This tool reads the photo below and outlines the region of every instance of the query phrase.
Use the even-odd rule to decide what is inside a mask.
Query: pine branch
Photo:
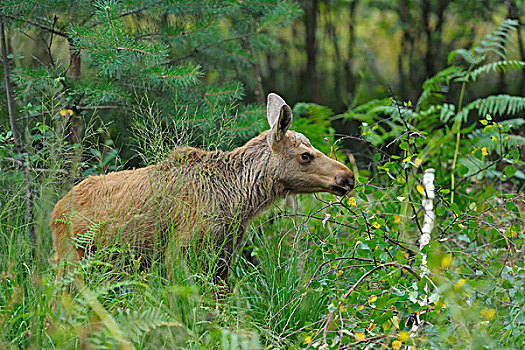
[[[120,18],[135,14],[149,9],[153,8],[162,3],[162,1],[158,1],[153,3],[148,6],[146,6],[139,8],[123,12],[124,13],[119,14],[118,18]],[[89,25],[88,27],[92,28],[97,26],[103,24],[100,20]]]
[[[111,29],[117,51],[119,51],[119,42],[114,26],[111,18],[110,9],[107,5],[105,8],[107,16]]]

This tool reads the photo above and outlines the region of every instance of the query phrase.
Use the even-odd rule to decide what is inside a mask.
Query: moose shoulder
[[[148,256],[167,254],[173,242],[183,246],[193,239],[200,239],[205,236],[210,237],[220,258],[216,276],[226,280],[231,256],[235,242],[242,237],[249,222],[278,198],[298,193],[328,192],[342,196],[354,186],[353,174],[345,165],[328,157],[313,147],[304,135],[289,130],[292,123],[292,111],[281,97],[273,93],[268,95],[267,114],[270,129],[250,140],[243,146],[228,152],[208,152],[191,147],[176,148],[164,162],[136,170],[121,171],[99,176],[91,176],[72,188],[56,205],[51,216],[51,224],[55,254],[51,260],[55,262],[74,262],[89,253],[116,243],[131,247]],[[57,280],[63,272],[58,271]]]

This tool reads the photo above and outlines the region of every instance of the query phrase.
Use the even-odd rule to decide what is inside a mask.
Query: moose
[[[210,242],[217,253],[215,279],[227,282],[231,258],[237,242],[242,239],[249,223],[257,214],[265,210],[277,199],[292,194],[326,192],[342,197],[355,186],[353,173],[342,163],[332,159],[315,149],[303,134],[289,130],[292,123],[292,110],[278,94],[270,93],[267,99],[267,117],[270,129],[251,139],[244,145],[229,152],[219,151],[212,152],[190,147],[178,147],[164,160],[157,164],[138,169],[120,171],[98,176],[90,176],[75,186],[55,205],[50,222],[53,238],[54,256],[49,260],[65,267],[58,270],[57,280],[61,279],[67,267],[92,253],[116,243],[137,251],[146,256],[168,257],[176,247],[188,245],[193,240]]]

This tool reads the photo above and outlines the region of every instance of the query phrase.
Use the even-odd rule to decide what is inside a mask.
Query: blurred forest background
[[[0,348],[119,348],[266,349],[433,348],[444,349],[525,348],[524,254],[525,222],[524,214],[525,0],[261,0],[70,0],[0,0],[0,56],[3,67],[0,89]],[[175,266],[176,278],[168,280],[157,265],[147,271],[136,269],[140,259],[123,248],[118,253],[130,259],[130,267],[111,266],[99,256],[88,256],[62,281],[54,282],[54,267],[47,262],[52,250],[49,217],[55,202],[86,176],[155,164],[180,144],[228,151],[268,128],[264,102],[269,91],[282,95],[294,111],[293,129],[304,133],[319,150],[346,163],[356,174],[356,188],[345,200],[327,194],[296,197],[294,210],[279,203],[253,224],[236,256],[225,299],[217,304],[213,274],[190,260]],[[53,298],[65,288],[73,289],[52,308]],[[432,228],[428,231],[427,201],[431,203]],[[432,173],[432,186],[422,179]],[[90,234],[98,233],[95,222]]]
[[[163,52],[155,57],[164,69],[173,66],[200,67],[185,79],[198,79],[216,90],[236,92],[235,103],[264,105],[265,93],[276,91],[292,104],[307,101],[329,107],[338,115],[353,107],[375,98],[391,97],[416,104],[424,81],[448,66],[448,53],[456,49],[470,47],[506,18],[518,20],[517,40],[508,59],[525,60],[525,51],[521,23],[525,6],[521,0],[492,1],[405,0],[391,1],[347,0],[341,1],[309,0],[290,2],[258,2],[242,1],[248,12],[238,17],[232,13],[233,26],[217,15],[191,3],[175,2],[173,14],[189,14],[190,21],[184,23],[169,17],[170,11],[154,19],[151,14],[158,11],[159,2],[115,2],[115,7],[122,7],[122,30],[129,32],[128,38],[144,45],[175,45],[167,52]],[[118,73],[129,58],[119,57],[110,68],[98,66],[91,55],[98,54],[95,48],[89,46],[77,51],[79,36],[69,28],[82,27],[87,31],[103,25],[82,1],[41,3],[36,5],[6,1],[4,6],[9,13],[4,20],[21,28],[7,31],[8,50],[15,72],[25,72],[30,80],[38,79],[34,74],[52,69],[55,77],[63,79],[62,84],[76,91],[76,100],[70,91],[68,104],[77,114],[96,109],[104,121],[118,121],[109,128],[119,135],[117,142],[127,166],[139,165],[132,157],[127,134],[132,109],[143,96],[134,94],[109,97],[111,85],[99,86],[94,90],[108,88],[105,94],[85,91],[86,83],[102,68],[104,74],[117,79],[130,78]],[[465,93],[467,102],[491,93],[525,94],[525,71],[505,76],[502,72],[483,77],[483,82]],[[30,85],[26,80],[24,88],[25,99],[17,100],[18,119],[30,120],[40,113],[37,93],[29,94],[28,90],[42,87],[34,82]],[[358,124],[350,122],[344,123],[332,122],[340,134],[357,133]],[[235,142],[240,143],[266,126],[260,124]],[[8,119],[7,109],[3,107],[1,116],[4,126]],[[128,83],[137,86],[144,83],[146,76]],[[210,1],[207,6],[221,8],[225,3]],[[207,35],[213,31],[219,31],[211,41]],[[21,82],[27,76],[15,74]],[[453,84],[450,89],[459,89],[459,84]],[[163,30],[153,34],[153,28]],[[246,119],[243,128],[251,124]],[[148,86],[149,90],[160,88]]]

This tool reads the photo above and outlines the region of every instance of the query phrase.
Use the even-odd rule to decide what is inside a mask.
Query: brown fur
[[[219,277],[226,279],[230,258],[235,241],[241,239],[251,219],[272,204],[277,198],[296,193],[329,192],[342,195],[353,186],[353,176],[351,171],[341,163],[329,158],[314,148],[303,134],[288,130],[291,123],[291,111],[284,101],[277,108],[277,116],[273,120],[269,96],[268,117],[272,128],[249,141],[245,145],[230,152],[209,152],[189,147],[175,149],[164,162],[136,170],[121,171],[99,176],[90,176],[77,185],[57,203],[53,211],[50,224],[52,229],[55,254],[52,260],[57,263],[63,261],[74,262],[89,252],[115,243],[127,245],[147,255],[169,254],[173,242],[180,246],[188,245],[191,239],[200,239],[207,235],[218,246],[224,245],[220,255],[222,263],[218,271]],[[86,244],[77,243],[76,248],[70,252],[70,239],[89,234],[90,227],[92,236]],[[312,155],[314,159],[307,163],[301,158],[304,153]]]

